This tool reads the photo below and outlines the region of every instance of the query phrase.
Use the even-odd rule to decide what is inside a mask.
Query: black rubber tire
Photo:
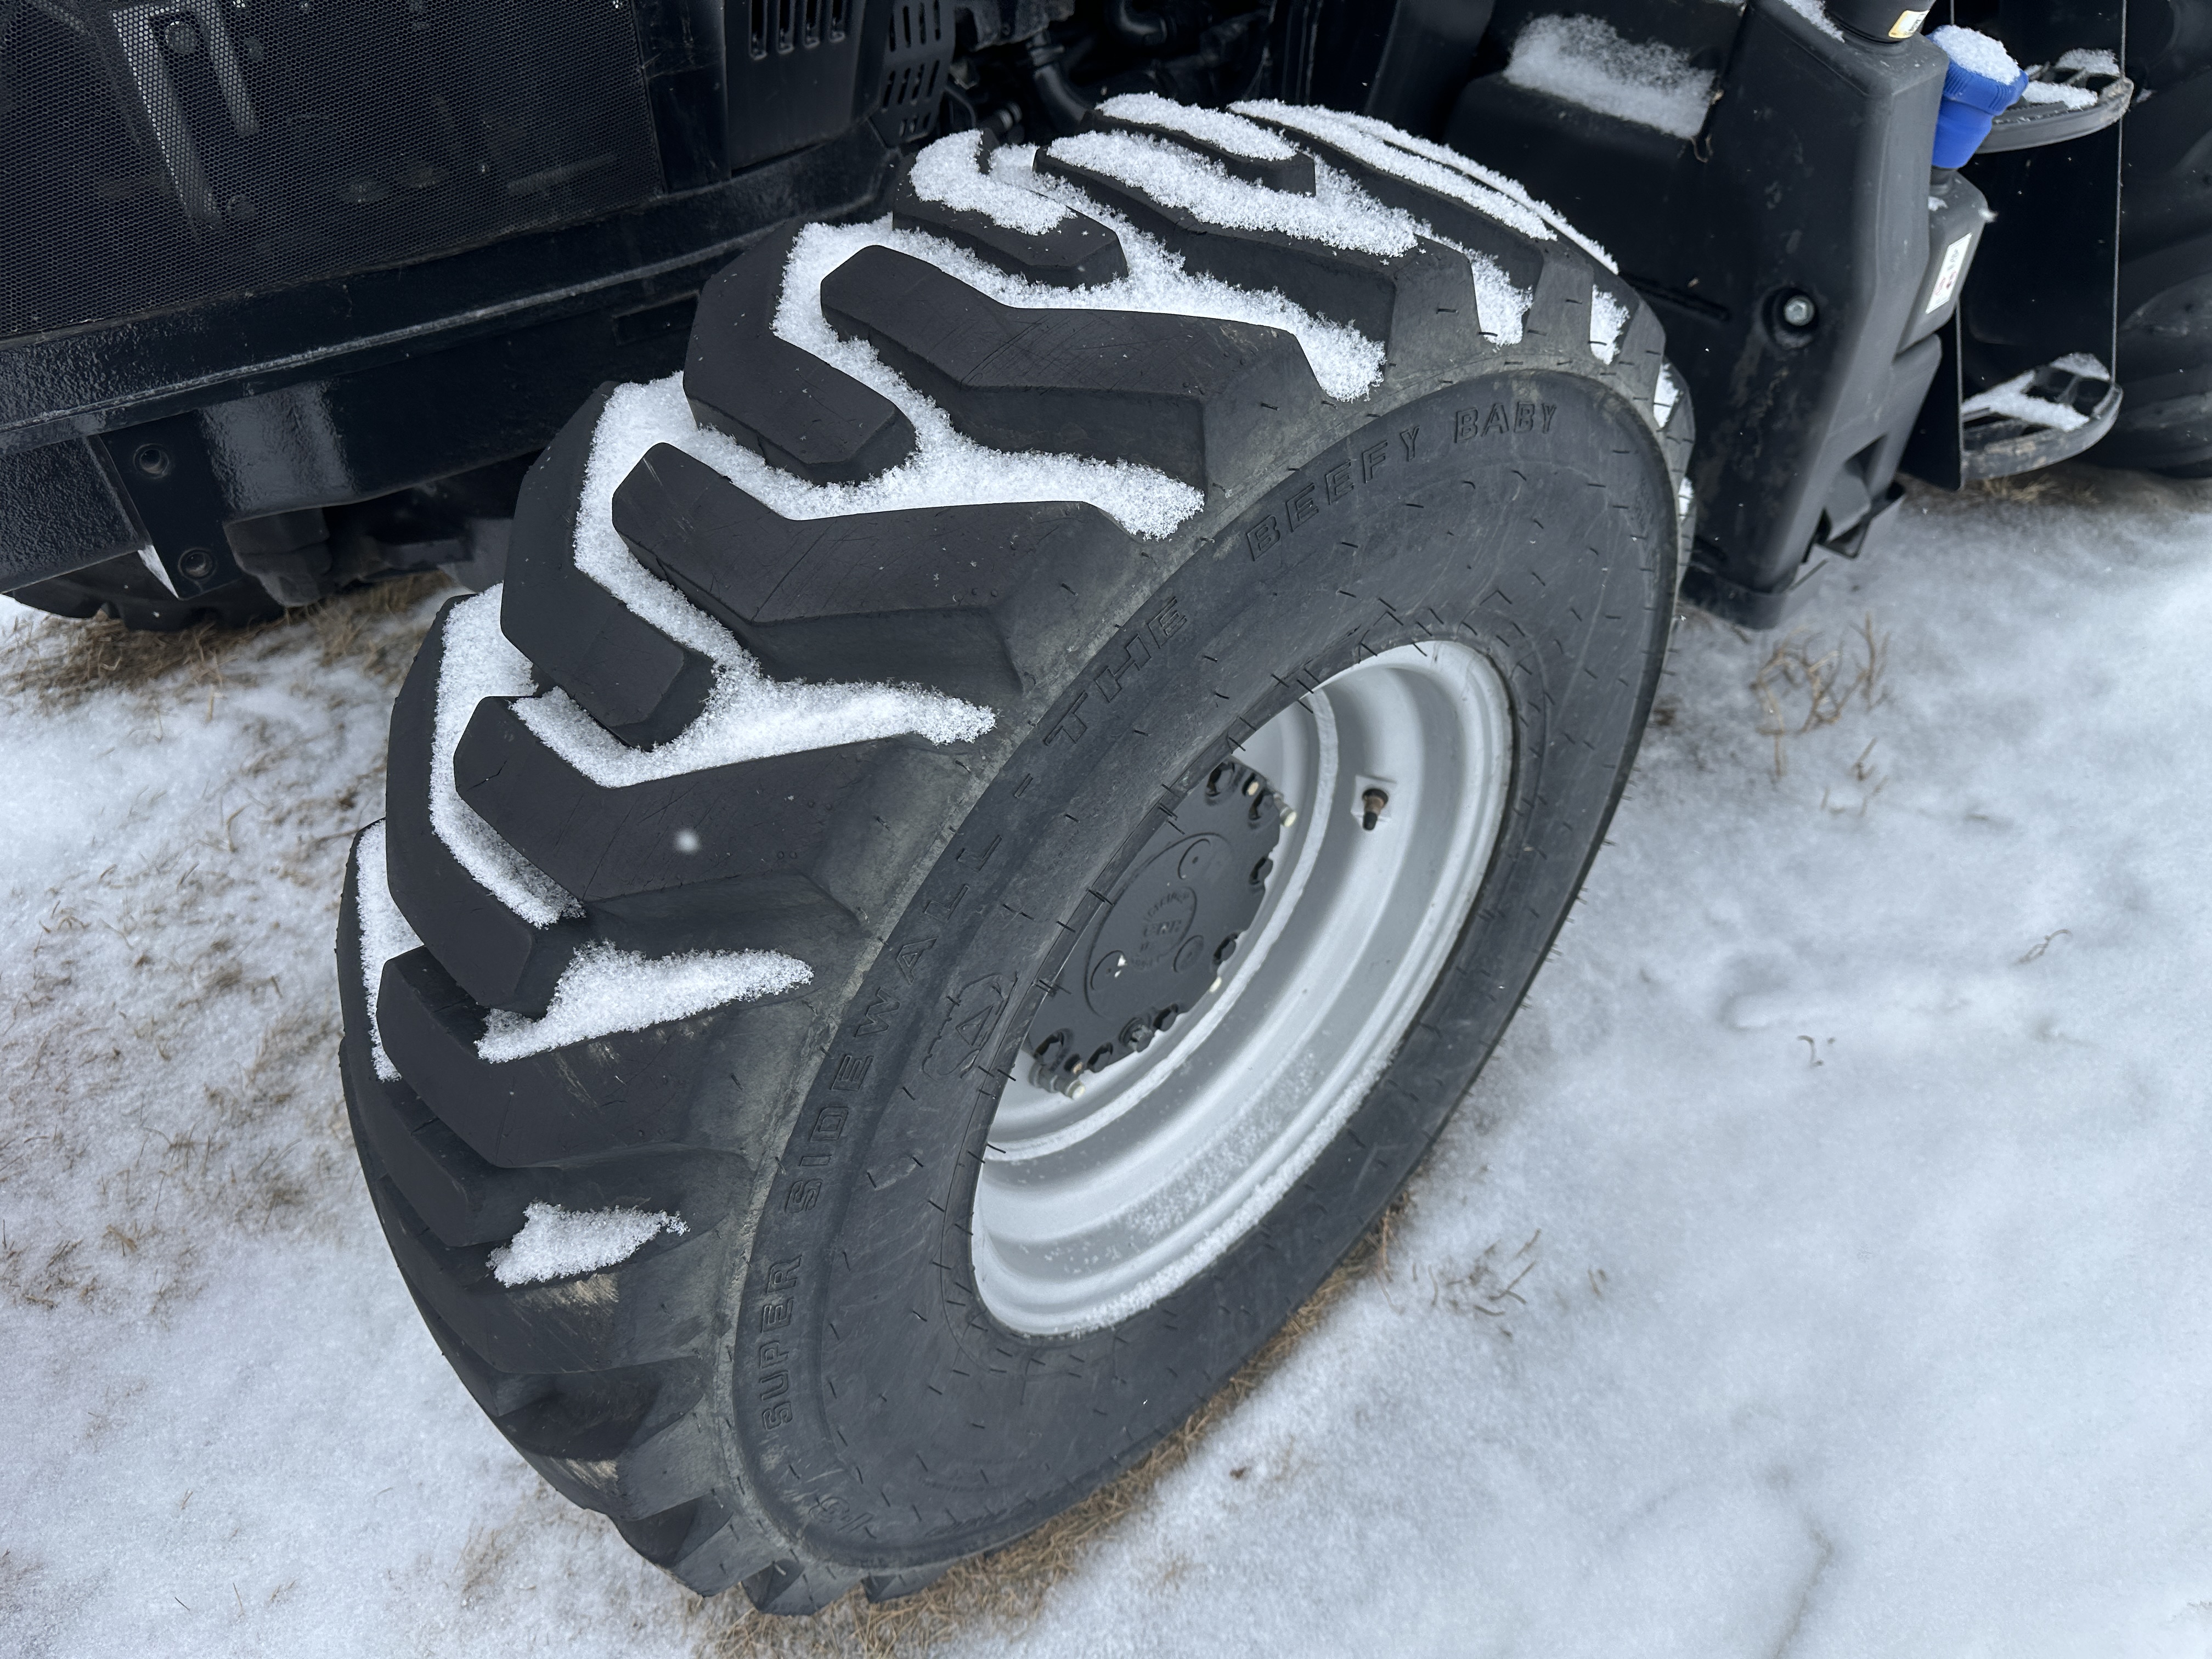
[[[1000,307],[943,271],[878,248],[853,257],[823,284],[822,304],[981,441],[1139,455],[1204,487],[1205,507],[1164,541],[1138,541],[1087,505],[959,507],[788,525],[708,469],[656,449],[617,494],[616,520],[640,558],[726,624],[778,675],[919,682],[990,704],[997,724],[973,743],[872,740],[608,790],[543,744],[503,698],[481,702],[453,762],[460,798],[578,901],[579,915],[534,929],[475,883],[430,829],[431,734],[446,629],[434,629],[394,710],[386,867],[390,892],[424,944],[383,968],[376,1029],[403,1081],[378,1078],[360,960],[357,860],[340,924],[345,1082],[364,1171],[392,1249],[432,1332],[485,1411],[546,1479],[702,1594],[739,1583],[761,1608],[805,1613],[863,1583],[877,1597],[915,1589],[954,1560],[1008,1543],[1125,1469],[1208,1397],[1310,1294],[1401,1185],[1486,1060],[1564,921],[1623,787],[1653,694],[1674,611],[1687,399],[1656,418],[1662,339],[1652,315],[1565,240],[1538,241],[1299,138],[1377,193],[1498,259],[1535,297],[1517,345],[1480,334],[1463,260],[1431,241],[1390,261],[1190,224],[1117,188],[1094,194],[1207,268],[1387,330],[1389,368],[1362,401],[1323,398],[1291,336],[1209,319]],[[1471,921],[1398,1055],[1340,1136],[1276,1209],[1199,1279],[1114,1328],[1046,1340],[1000,1326],[975,1293],[963,1227],[994,1101],[1082,909],[1232,744],[1309,686],[1368,653],[1438,638],[1485,652],[1510,690],[1515,762],[1507,814]],[[538,674],[633,743],[669,736],[700,708],[712,670],[579,573],[569,554],[578,493],[604,392],[540,459],[518,514],[501,623]],[[702,416],[803,476],[853,476],[898,459],[914,440],[891,404],[767,331],[788,237],[743,256],[702,297],[687,386]],[[492,1066],[475,1051],[491,1008],[541,1011],[572,953],[594,939],[655,956],[712,945],[787,950],[814,970],[800,992]],[[485,1261],[534,1201],[680,1212],[689,1226],[586,1278],[506,1289]],[[939,216],[930,222],[1014,270],[1107,265],[1090,224],[1071,251]],[[1610,365],[1589,343],[1595,280],[1632,310]],[[696,829],[696,852],[672,851],[669,813]]]
[[[2187,477],[2212,476],[2212,0],[2166,0],[2147,9],[2140,40],[2131,27],[2128,69],[2144,91],[2142,106],[2128,114],[2124,160],[2116,369],[2124,400],[2112,429],[2087,454],[2094,461]]]
[[[257,581],[246,577],[185,599],[178,597],[161,584],[137,556],[131,553],[12,590],[7,597],[34,608],[75,620],[105,615],[137,631],[173,632],[200,623],[237,628],[276,618],[283,610]]]

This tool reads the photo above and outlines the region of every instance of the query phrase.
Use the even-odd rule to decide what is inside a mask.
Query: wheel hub
[[[1266,777],[1251,767],[1233,760],[1223,762],[1146,842],[1116,896],[1096,913],[1069,957],[1070,970],[1032,1022],[1027,1040],[1035,1084],[1073,1099],[1081,1097],[1091,1075],[1146,1048],[1221,982],[1240,938],[1261,908],[1285,820],[1296,820]]]
[[[1511,725],[1503,680],[1482,655],[1455,641],[1431,641],[1371,655],[1316,686],[1244,739],[1211,796],[1201,787],[1138,853],[1127,878],[1102,897],[1028,1035],[1030,1057],[1003,1085],[978,1176],[971,1237],[977,1288],[986,1307],[1014,1329],[1041,1334],[1097,1329],[1152,1304],[1203,1271],[1287,1193],[1378,1080],[1455,946],[1486,868],[1511,778]],[[1235,855],[1207,854],[1185,878],[1182,861],[1210,838]],[[1233,937],[1236,950],[1218,969],[1211,954]],[[1193,939],[1204,945],[1176,970]]]

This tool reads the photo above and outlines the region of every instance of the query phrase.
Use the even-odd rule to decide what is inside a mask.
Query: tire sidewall
[[[1163,575],[1013,749],[898,921],[840,1021],[765,1188],[751,1254],[724,1308],[737,1447],[751,1493],[811,1556],[882,1571],[939,1562],[1011,1540],[1132,1463],[1230,1377],[1312,1291],[1402,1184],[1493,1048],[1563,920],[1614,806],[1650,702],[1671,609],[1676,538],[1671,482],[1656,437],[1627,399],[1584,373],[1499,370],[1371,417],[1259,495],[1226,525],[1210,514],[1182,540],[1146,550]],[[1443,638],[1483,653],[1506,684],[1512,712],[1513,778],[1491,864],[1453,953],[1388,1068],[1325,1150],[1259,1224],[1182,1288],[1108,1329],[1046,1338],[1010,1331],[976,1296],[967,1231],[991,1113],[1031,1018],[1092,906],[1185,790],[1293,698],[1368,654]]]

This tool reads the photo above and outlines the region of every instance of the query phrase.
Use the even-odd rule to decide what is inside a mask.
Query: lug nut
[[[1298,814],[1296,809],[1285,805],[1281,810],[1279,819],[1279,826],[1285,830],[1293,828],[1297,820]]]
[[[1150,1020],[1140,1016],[1129,1021],[1121,1034],[1121,1044],[1129,1048],[1140,1051],[1147,1047],[1155,1034],[1155,1028]]]
[[[1383,790],[1371,787],[1364,791],[1361,798],[1363,830],[1370,831],[1376,828],[1380,817],[1389,803],[1389,797]]]
[[[1781,319],[1790,326],[1798,329],[1810,328],[1817,316],[1817,308],[1812,298],[1802,293],[1794,293],[1784,298],[1780,307]]]

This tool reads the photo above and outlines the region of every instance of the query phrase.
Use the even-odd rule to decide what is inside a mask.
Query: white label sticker
[[[1923,314],[1933,313],[1949,301],[1956,291],[1973,239],[1972,231],[1950,243],[1945,250],[1935,284]]]
[[[1909,38],[1917,31],[1929,13],[1924,9],[1907,9],[1901,11],[1889,32],[1890,38],[1900,40]]]

